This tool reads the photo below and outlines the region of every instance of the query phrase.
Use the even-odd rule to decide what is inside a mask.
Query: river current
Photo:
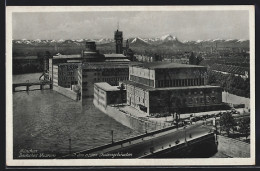
[[[109,143],[111,142],[111,129],[114,133],[114,139],[115,141],[137,135],[137,132],[117,122],[105,114],[96,109],[93,104],[92,99],[88,99],[84,105],[79,102],[74,101],[52,90],[46,89],[48,90],[21,91],[13,93],[13,142],[14,158],[18,158],[19,151],[24,150],[37,150],[38,152],[49,153],[60,155],[69,154],[69,139],[71,139],[71,151],[74,152],[88,149]],[[41,73],[37,73],[33,74],[13,75],[13,82],[24,82],[28,80],[31,82],[37,81]]]

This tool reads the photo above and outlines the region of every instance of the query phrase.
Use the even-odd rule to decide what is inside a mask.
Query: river
[[[103,113],[96,109],[92,103],[92,99],[88,99],[86,105],[82,106],[80,102],[74,101],[52,90],[37,90],[33,91],[21,91],[13,93],[13,142],[14,158],[18,158],[20,150],[28,149],[36,150],[39,152],[55,154],[56,155],[63,155],[69,153],[69,139],[71,139],[71,151],[74,152],[91,148],[106,144],[111,142],[111,130],[114,130],[114,139],[115,141],[137,135],[139,133],[122,125]],[[13,82],[24,82],[28,80],[31,82],[37,81],[41,73],[36,73],[32,74],[13,75]]]

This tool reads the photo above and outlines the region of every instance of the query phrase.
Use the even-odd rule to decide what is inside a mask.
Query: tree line
[[[208,74],[208,83],[211,85],[216,85],[220,86],[226,91],[233,94],[244,97],[250,98],[250,78],[243,79],[243,78],[239,76],[235,76],[234,74],[224,74],[217,72],[213,71],[209,71]]]

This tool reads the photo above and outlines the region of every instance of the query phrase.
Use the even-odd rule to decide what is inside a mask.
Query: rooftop
[[[113,63],[109,62],[86,62],[82,64],[82,68],[91,69],[97,69],[112,68],[129,68],[129,66],[139,64],[141,63],[135,62],[117,62]]]
[[[191,86],[175,87],[169,87],[157,88],[151,87],[141,84],[131,81],[127,80],[129,81],[122,81],[123,83],[132,85],[136,87],[138,87],[145,90],[150,91],[156,91],[171,90],[177,90],[192,89],[210,88],[221,88],[218,86],[205,85],[199,86]]]
[[[107,59],[104,61],[109,62],[130,62],[130,60],[126,59]]]
[[[104,54],[105,58],[126,58],[126,56],[122,54]]]
[[[67,55],[63,55],[59,53],[55,55],[54,54],[53,58],[81,58],[81,54],[77,54]]]
[[[79,66],[81,64],[79,63],[58,63],[60,64],[55,64],[53,65],[64,66]]]
[[[107,91],[117,91],[121,90],[117,88],[119,86],[112,86],[106,82],[98,82],[100,83],[95,83],[95,85],[99,87],[99,88],[104,90]]]
[[[194,65],[190,65],[177,63],[167,62],[152,62],[148,63],[143,63],[135,66],[138,67],[153,69],[160,69],[175,68],[207,68],[203,66]]]
[[[32,59],[38,59],[38,57],[36,56],[20,56],[16,57],[13,57],[14,60],[19,60]]]

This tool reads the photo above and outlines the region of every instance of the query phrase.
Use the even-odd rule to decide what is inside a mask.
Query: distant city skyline
[[[113,39],[114,32],[117,28],[119,22],[119,30],[123,31],[124,38],[138,37],[145,38],[151,38],[160,37],[167,34],[175,36],[181,41],[203,40],[216,39],[249,39],[249,12],[245,10],[236,11],[162,11],[160,12],[156,11],[132,11],[124,12],[120,11],[106,12],[103,11],[97,12],[33,12],[13,13],[13,39],[25,39],[32,40],[39,39],[43,40],[78,39],[94,39],[109,38]]]

